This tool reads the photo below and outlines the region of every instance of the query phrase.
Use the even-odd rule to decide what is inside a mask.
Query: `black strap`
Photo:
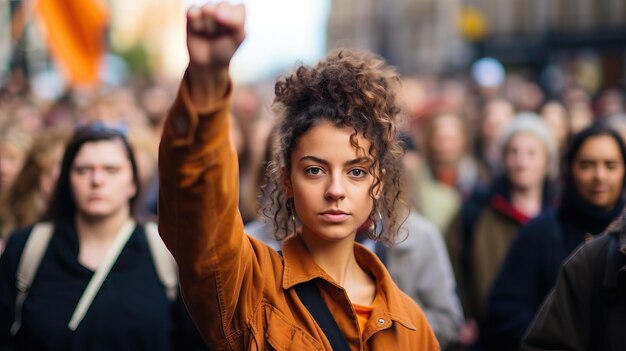
[[[307,308],[328,339],[334,351],[349,351],[350,349],[344,335],[339,328],[336,322],[322,298],[319,290],[314,281],[309,281],[295,286],[295,289],[301,301]]]
[[[329,341],[333,350],[336,351],[350,351],[350,349],[344,335],[340,329],[321,296],[319,289],[314,281],[308,281],[297,285],[294,287],[300,299],[313,317],[324,333]],[[281,256],[283,256],[281,249],[278,253]]]

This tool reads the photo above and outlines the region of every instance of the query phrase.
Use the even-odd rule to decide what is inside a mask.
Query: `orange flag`
[[[98,82],[101,61],[105,48],[105,32],[108,19],[107,6],[99,0],[36,0],[35,8],[36,14],[49,46],[53,57],[59,67],[71,85],[92,85]]]

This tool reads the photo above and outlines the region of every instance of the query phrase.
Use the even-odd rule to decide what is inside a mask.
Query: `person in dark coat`
[[[524,334],[545,297],[556,281],[561,264],[570,253],[587,238],[599,234],[617,217],[624,207],[624,166],[626,162],[626,150],[622,139],[613,131],[605,127],[597,125],[585,129],[575,136],[566,155],[565,174],[565,184],[560,207],[541,216],[522,227],[512,244],[502,267],[494,283],[487,304],[487,345],[494,350],[516,350]]]
[[[40,263],[25,297],[17,293],[24,290],[22,263],[30,262],[29,266],[35,265],[34,261],[22,258],[26,246],[41,236],[41,231],[34,232],[33,227],[18,229],[8,240],[6,249],[0,258],[0,350],[126,350],[131,351],[207,350],[184,305],[180,293],[169,296],[159,275],[155,250],[150,249],[150,233],[133,219],[132,208],[139,189],[138,173],[134,155],[123,130],[99,123],[78,128],[66,149],[47,220],[53,225],[52,234],[42,254]],[[94,276],[112,260],[112,265],[82,317],[77,312]]]
[[[626,221],[623,213],[619,220],[602,235],[584,244],[568,258],[562,268],[555,288],[541,308],[522,344],[521,351],[558,350],[591,350],[595,351],[612,350],[626,350],[626,335],[623,330],[626,323],[626,247]]]

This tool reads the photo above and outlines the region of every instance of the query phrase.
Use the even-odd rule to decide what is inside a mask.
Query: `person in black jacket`
[[[493,350],[512,350],[517,349],[522,338],[545,297],[556,282],[560,266],[566,257],[587,238],[601,233],[620,213],[624,207],[624,166],[626,162],[626,149],[623,141],[617,133],[603,126],[595,125],[582,131],[574,137],[566,155],[565,174],[565,184],[560,207],[541,216],[522,227],[512,244],[502,267],[493,285],[487,304],[487,347]]]
[[[626,242],[626,221],[623,213],[618,221],[608,229],[605,234],[584,244],[568,258],[562,268],[555,288],[541,308],[522,344],[521,351],[558,350],[591,350],[595,351],[612,350],[626,350],[626,335],[623,330],[626,323]]]
[[[123,131],[103,124],[93,124],[78,129],[66,148],[48,216],[54,227],[46,248],[21,308],[17,302],[17,272],[25,272],[17,266],[24,262],[23,253],[28,239],[40,237],[41,231],[33,232],[32,227],[21,229],[11,236],[0,259],[0,350],[185,350],[207,350],[185,308],[180,295],[169,297],[157,270],[147,231],[133,220],[131,209],[139,189],[137,169],[133,153]],[[106,261],[113,247],[122,247],[82,319],[74,318],[77,305],[95,273]]]

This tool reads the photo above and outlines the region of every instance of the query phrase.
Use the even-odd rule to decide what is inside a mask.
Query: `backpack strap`
[[[22,313],[22,307],[33,281],[35,275],[47,248],[54,229],[53,224],[49,222],[42,222],[34,225],[28,238],[19,261],[16,276],[16,287],[17,293],[15,305],[15,311],[14,320],[11,329],[11,334],[15,336],[21,327]]]
[[[349,346],[344,334],[339,327],[323,299],[317,285],[313,280],[296,285],[294,288],[298,296],[315,320],[329,341],[333,350],[338,351],[350,351]],[[278,254],[283,257],[282,250],[278,250]]]
[[[176,262],[162,240],[158,232],[158,225],[154,222],[146,222],[144,226],[146,234],[146,238],[148,243],[159,279],[164,286],[168,300],[173,301],[176,299],[178,291],[178,275]]]
[[[68,324],[70,330],[75,331],[89,309],[92,302],[110,271],[135,229],[136,225],[135,221],[129,219],[123,224],[108,251],[99,265],[80,298]]]

